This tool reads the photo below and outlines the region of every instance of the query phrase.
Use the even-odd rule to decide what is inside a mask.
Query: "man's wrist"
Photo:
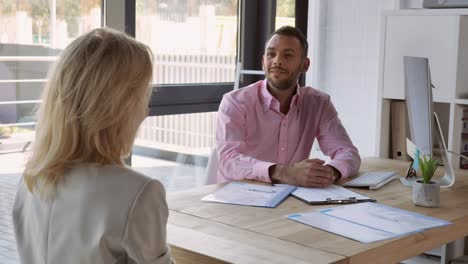
[[[334,178],[334,182],[336,182],[340,180],[342,176],[340,171],[338,170],[334,167],[330,165],[326,165],[328,166],[332,169],[333,173],[332,171]]]
[[[284,183],[283,180],[283,174],[284,166],[277,164],[273,164],[275,165],[270,166],[268,172],[269,170],[269,176],[271,180],[272,183]]]

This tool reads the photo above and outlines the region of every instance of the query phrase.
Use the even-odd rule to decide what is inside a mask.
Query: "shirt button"
[[[286,149],[283,147],[280,149],[283,151]]]

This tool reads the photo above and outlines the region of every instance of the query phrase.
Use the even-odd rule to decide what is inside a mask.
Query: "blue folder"
[[[231,182],[218,190],[202,198],[201,201],[221,203],[250,206],[264,207],[273,208],[277,206],[289,196],[296,188],[296,187],[288,185],[269,185],[255,184],[243,182]]]

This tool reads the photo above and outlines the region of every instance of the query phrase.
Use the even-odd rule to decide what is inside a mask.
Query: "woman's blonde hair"
[[[39,108],[35,139],[32,154],[26,164],[24,178],[28,188],[32,192],[37,186],[42,194],[54,193],[56,185],[63,179],[64,172],[72,166],[80,163],[113,164],[125,166],[123,160],[130,152],[139,125],[148,112],[148,99],[151,93],[149,85],[152,77],[152,52],[147,46],[120,32],[106,28],[99,28],[81,36],[72,42],[61,54],[59,59],[49,73],[48,81],[42,95],[42,103]],[[136,112],[143,116],[137,116]]]

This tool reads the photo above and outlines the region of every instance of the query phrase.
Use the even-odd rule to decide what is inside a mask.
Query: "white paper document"
[[[365,243],[375,242],[376,241],[383,240],[395,237],[394,235],[390,233],[372,229],[361,225],[350,222],[337,218],[331,217],[327,215],[320,212],[308,212],[306,213],[288,215],[287,218],[307,225],[311,226],[339,235],[358,241]]]
[[[420,214],[381,204],[369,203],[363,203],[350,206],[344,206],[327,209],[320,211],[324,214],[368,227],[374,229],[394,234],[398,236],[417,232],[436,227],[451,224],[449,222]]]
[[[230,182],[222,188],[213,193],[202,198],[201,201],[224,203],[241,205],[265,207],[275,207],[290,195],[289,194],[297,187],[286,185],[281,185],[277,186],[253,184],[242,182]]]
[[[305,224],[333,233],[347,237],[361,242],[368,243],[418,232],[433,228],[447,225],[452,223],[447,221],[388,206],[380,204],[367,202],[358,204],[346,205],[325,209],[318,212],[310,212],[298,214],[288,215],[287,218]]]
[[[309,188],[299,187],[291,194],[295,197],[301,200],[310,204],[321,204],[344,203],[349,203],[365,201],[372,201],[372,199],[368,197],[352,191],[337,185],[332,185],[325,188]]]

